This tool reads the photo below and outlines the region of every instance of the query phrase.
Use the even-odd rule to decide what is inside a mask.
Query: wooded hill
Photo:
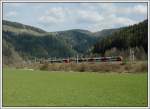
[[[19,62],[22,60],[26,60],[31,59],[35,57],[39,58],[58,57],[63,57],[61,58],[76,56],[77,53],[81,55],[82,54],[86,53],[95,42],[96,40],[96,38],[90,35],[84,30],[72,30],[56,32],[45,32],[44,30],[30,26],[24,25],[19,23],[7,21],[4,20],[3,23],[3,62],[7,64]]]
[[[148,52],[148,20],[144,20],[146,21],[141,22],[138,24],[133,25],[126,27],[120,28],[119,31],[114,32],[113,34],[109,35],[106,37],[102,37],[94,46],[93,52],[96,53],[102,53],[100,54],[105,55],[107,51],[111,50],[115,48],[116,50],[113,52],[117,52],[115,51],[117,50],[121,51],[125,51],[130,49],[131,48],[136,52],[138,49],[138,53],[136,55],[147,54]]]
[[[13,64],[18,62],[22,62],[23,60],[27,60],[31,59],[35,57],[39,58],[58,57],[72,57],[77,55],[78,54],[83,56],[88,55],[95,54],[95,53],[99,55],[107,55],[107,51],[111,50],[112,48],[116,48],[117,50],[124,51],[130,48],[140,48],[139,52],[141,52],[142,48],[147,55],[148,37],[148,27],[147,20],[138,24],[126,27],[115,29],[106,29],[101,31],[95,32],[94,33],[86,30],[75,29],[71,30],[54,32],[47,32],[41,29],[19,23],[3,20],[3,34],[2,32],[3,38],[2,37],[3,45],[3,63],[6,64]],[[108,55],[113,55],[115,54],[111,53]]]

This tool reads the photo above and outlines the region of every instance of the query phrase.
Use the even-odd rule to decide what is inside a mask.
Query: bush
[[[138,62],[138,61],[134,63],[124,62],[125,63],[116,62],[108,62],[92,63],[78,63],[80,64],[72,63],[52,63],[54,64],[45,63],[41,65],[40,70],[58,71],[70,71],[87,72],[112,72],[123,73],[127,72],[128,73],[132,73],[147,72],[148,69],[147,62]]]
[[[49,70],[49,64],[48,63],[44,63],[40,68],[40,70]]]

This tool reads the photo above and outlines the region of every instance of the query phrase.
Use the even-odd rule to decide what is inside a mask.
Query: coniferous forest
[[[146,55],[148,52],[148,20],[146,20],[138,24],[133,25],[126,27],[120,28],[119,31],[115,32],[112,34],[106,37],[101,38],[94,46],[93,53],[100,53],[101,55],[105,55],[105,53],[109,50],[113,49],[114,48],[120,51],[124,51],[129,49],[131,48],[137,50],[135,49],[139,49],[140,50],[139,55],[142,55],[141,51],[142,53],[143,51]]]

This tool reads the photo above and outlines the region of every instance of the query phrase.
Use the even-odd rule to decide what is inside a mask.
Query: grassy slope
[[[105,73],[103,74],[94,73],[64,72],[55,72],[33,71],[22,70],[8,69],[4,69],[3,74],[3,106],[147,106],[147,73],[139,74],[113,74],[115,73],[109,74]]]

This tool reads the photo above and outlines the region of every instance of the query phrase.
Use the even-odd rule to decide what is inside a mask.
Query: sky
[[[56,31],[60,31],[72,29],[83,29],[88,30],[94,32],[99,31],[104,29],[117,28],[134,24],[142,21],[146,19],[147,19],[147,3],[14,3],[10,2],[12,3],[3,3],[3,19],[6,20],[22,23],[24,24],[33,26],[38,27],[45,30],[49,32]]]

